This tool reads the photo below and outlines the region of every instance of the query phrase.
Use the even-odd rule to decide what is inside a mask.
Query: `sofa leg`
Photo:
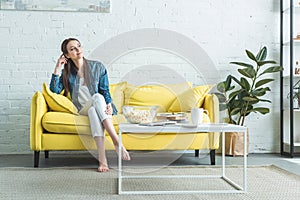
[[[195,157],[199,157],[199,150],[195,150]]]
[[[34,166],[36,169],[39,165],[39,159],[40,151],[34,151]]]
[[[210,155],[211,165],[215,165],[215,150],[210,150]]]
[[[49,157],[49,151],[47,150],[43,153],[45,153],[45,159],[48,159]]]

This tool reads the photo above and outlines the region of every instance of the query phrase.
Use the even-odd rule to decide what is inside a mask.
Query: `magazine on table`
[[[171,125],[175,125],[176,123],[176,121],[155,121],[157,122],[142,123],[138,124],[140,125],[145,126],[160,126]]]

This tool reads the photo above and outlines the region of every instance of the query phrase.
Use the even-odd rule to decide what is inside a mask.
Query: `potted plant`
[[[293,101],[294,99],[294,104],[293,108],[295,109],[299,109],[300,107],[300,92],[298,91],[294,91],[292,97]],[[289,94],[288,97],[289,98],[292,96]]]
[[[293,86],[294,91],[292,95],[289,93],[287,97],[290,98],[292,98],[294,102],[293,108],[295,109],[299,109],[300,107],[300,84],[299,86],[300,82],[299,80],[294,86],[294,88]]]
[[[268,107],[263,107],[261,103],[268,102],[266,103],[271,103],[271,101],[263,97],[272,90],[265,85],[275,80],[271,78],[263,78],[264,75],[282,71],[284,67],[278,66],[275,60],[266,60],[267,54],[267,48],[263,46],[259,51],[256,56],[248,50],[246,50],[247,57],[252,61],[251,63],[239,62],[233,62],[229,63],[242,67],[237,69],[239,74],[238,78],[233,75],[228,75],[225,81],[220,82],[217,86],[218,92],[215,94],[218,96],[220,103],[220,110],[227,110],[227,123],[235,124],[244,126],[246,117],[253,112],[256,113],[266,114],[270,111]],[[226,145],[230,143],[231,147],[226,147],[226,155],[239,155],[238,151],[230,148],[236,146],[243,147],[243,136],[237,133],[233,133],[231,138],[230,134],[226,134],[227,141],[230,137],[231,142],[226,141]],[[243,155],[243,148],[239,148],[241,149],[240,155]]]

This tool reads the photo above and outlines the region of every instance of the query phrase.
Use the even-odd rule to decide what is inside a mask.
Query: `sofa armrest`
[[[33,96],[31,102],[30,124],[30,146],[32,150],[42,150],[42,145],[41,138],[43,131],[42,122],[42,118],[46,112],[47,112],[48,108],[47,104],[41,92],[37,91]]]
[[[216,95],[212,94],[207,94],[205,97],[204,102],[202,106],[203,108],[209,112],[209,117],[211,122],[218,123],[219,121],[219,101]]]
[[[210,121],[214,123],[219,123],[219,101],[216,95],[212,94],[207,94],[205,97],[204,102],[202,106],[204,109],[208,110],[209,114]],[[209,145],[211,149],[218,149],[219,147],[219,143],[220,133],[216,132],[214,134],[210,134],[209,139]]]

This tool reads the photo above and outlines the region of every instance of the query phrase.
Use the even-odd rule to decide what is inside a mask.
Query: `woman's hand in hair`
[[[67,63],[67,58],[62,54],[58,59],[54,70],[54,74],[57,75],[59,74],[61,66]]]

